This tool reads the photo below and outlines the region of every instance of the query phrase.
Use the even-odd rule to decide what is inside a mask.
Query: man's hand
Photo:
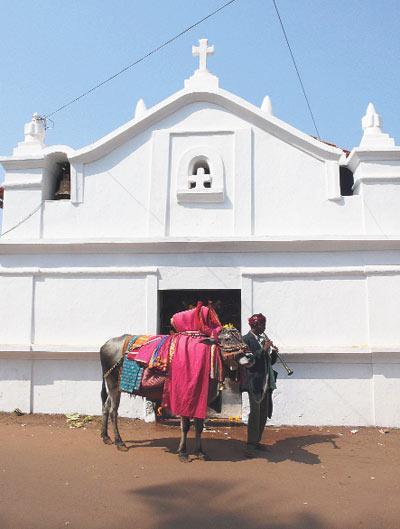
[[[273,348],[273,342],[271,340],[267,339],[264,343],[263,345],[263,349],[266,353],[272,346]]]

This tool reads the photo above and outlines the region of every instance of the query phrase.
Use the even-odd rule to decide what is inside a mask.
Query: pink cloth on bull
[[[175,415],[204,419],[206,417],[211,361],[211,346],[202,343],[203,337],[187,334],[178,334],[173,357],[170,366],[168,378],[164,386],[163,401],[162,405],[167,408]],[[211,306],[205,307],[198,301],[196,308],[177,313],[171,318],[171,323],[178,333],[195,332],[208,336],[216,336],[221,328],[221,324],[215,311]]]
[[[208,393],[210,374],[210,366],[211,358],[209,345],[201,343],[202,337],[178,334],[175,351],[169,370],[169,375],[165,383],[164,388],[162,406],[167,408],[175,415],[204,419],[206,417]]]
[[[221,324],[215,311],[211,305],[207,306],[203,306],[202,302],[198,302],[196,308],[180,312],[173,315],[171,319],[171,323],[177,332],[193,331],[197,331],[208,336],[217,336],[221,329]]]

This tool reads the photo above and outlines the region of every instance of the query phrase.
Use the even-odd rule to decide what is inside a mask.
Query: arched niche
[[[43,188],[43,198],[46,200],[51,200],[70,199],[71,193],[70,164],[66,152],[56,151],[46,155],[46,168],[44,173]]]
[[[224,202],[224,167],[222,157],[217,151],[210,147],[198,146],[187,151],[182,155],[178,165],[177,186],[177,198],[179,203],[192,202]]]

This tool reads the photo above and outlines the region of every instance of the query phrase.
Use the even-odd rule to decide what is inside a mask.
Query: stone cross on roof
[[[208,47],[208,39],[199,39],[199,46],[192,46],[192,52],[193,56],[199,56],[199,66],[198,71],[207,71],[207,55],[211,55],[214,54],[214,45]]]

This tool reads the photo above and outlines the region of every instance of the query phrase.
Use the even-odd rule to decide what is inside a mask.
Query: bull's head
[[[217,339],[211,338],[206,338],[201,342],[211,345],[217,344],[220,347],[222,356],[230,371],[236,371],[240,364],[247,368],[254,365],[254,355],[249,351],[248,347],[244,342],[240,333],[233,325],[229,324],[224,326],[220,332]]]

